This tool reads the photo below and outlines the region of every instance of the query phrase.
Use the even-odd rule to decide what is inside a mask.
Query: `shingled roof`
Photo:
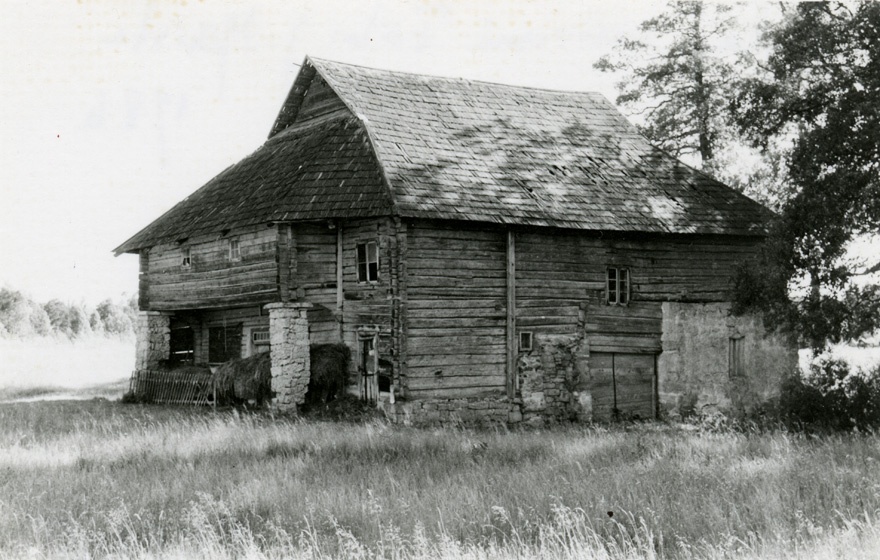
[[[259,222],[380,215],[584,229],[635,232],[763,235],[770,213],[766,208],[653,146],[600,94],[554,91],[372,69],[307,57],[264,147],[225,171],[117,249],[117,253],[134,250],[177,237]],[[315,79],[323,79],[351,112],[303,129],[296,120],[304,98]]]

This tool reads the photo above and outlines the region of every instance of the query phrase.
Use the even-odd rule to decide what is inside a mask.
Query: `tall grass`
[[[556,431],[484,432],[451,429],[415,430],[374,423],[363,425],[318,423],[278,418],[96,402],[0,405],[0,556],[69,557],[232,557],[553,558],[820,558],[846,552],[848,557],[871,557],[880,547],[880,435],[850,435],[816,437],[782,433],[707,433],[654,426],[627,429],[571,428]]]

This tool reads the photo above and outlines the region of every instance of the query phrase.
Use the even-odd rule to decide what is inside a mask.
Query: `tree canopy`
[[[728,181],[742,175],[741,159],[715,156],[747,141],[764,156],[745,181],[731,181],[780,213],[759,265],[745,264],[736,280],[736,311],[763,310],[773,321],[790,323],[815,347],[875,329],[880,321],[880,290],[875,286],[858,288],[849,282],[853,266],[844,259],[848,243],[858,234],[880,233],[880,2],[818,2],[784,6],[781,20],[765,23],[763,54],[740,53],[734,65],[712,54],[712,41],[735,27],[729,7],[692,0],[673,0],[662,15],[643,22],[639,39],[621,39],[614,57],[604,57],[595,64],[599,69],[622,73],[617,102],[629,115],[645,119],[644,134],[674,154],[700,153],[705,169]]]
[[[642,120],[641,132],[665,150],[677,156],[698,154],[704,167],[711,165],[727,116],[726,107],[730,92],[729,76],[732,70],[729,62],[716,55],[714,45],[733,25],[729,6],[718,3],[707,3],[697,0],[673,0],[665,12],[642,23],[640,39],[622,38],[612,54],[604,56],[594,64],[597,69],[622,75],[618,85],[619,94],[615,102],[628,113]]]
[[[757,269],[752,272],[767,275],[763,282],[740,279],[780,297],[785,291],[782,286],[768,286],[768,281],[783,282],[807,285],[807,293],[795,301],[792,312],[813,346],[821,346],[824,341],[856,336],[876,327],[880,302],[877,287],[857,288],[848,284],[851,270],[843,259],[848,242],[857,234],[880,232],[880,3],[864,2],[853,5],[842,3],[803,3],[791,8],[780,23],[768,29],[765,38],[772,49],[760,75],[742,81],[731,108],[737,124],[756,146],[765,147],[780,136],[790,137],[792,145],[788,162],[788,174],[793,194],[785,204],[764,267],[777,267],[775,275]],[[781,305],[781,298],[753,297],[741,297],[744,308],[754,305],[764,308]]]

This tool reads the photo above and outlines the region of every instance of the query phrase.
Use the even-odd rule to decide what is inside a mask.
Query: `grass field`
[[[389,426],[377,420],[363,424],[328,423],[225,412],[121,404],[98,400],[0,404],[0,557],[373,558],[877,558],[880,541],[880,435],[807,436],[787,433],[716,433],[659,425],[614,428],[567,427],[551,431],[471,431],[460,429],[419,430]]]
[[[25,399],[85,399],[99,397],[118,399],[128,388],[128,381],[134,368],[135,348],[134,337],[118,338],[94,336],[71,341],[63,337],[47,337],[24,339],[14,339],[0,338],[0,402]]]

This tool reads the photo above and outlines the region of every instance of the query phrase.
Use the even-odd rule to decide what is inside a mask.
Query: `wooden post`
[[[336,228],[337,232],[336,239],[336,306],[338,326],[339,341],[344,343],[344,326],[343,305],[344,301],[343,278],[343,239],[342,222],[337,222]]]
[[[516,270],[515,255],[515,232],[508,229],[507,234],[507,320],[506,333],[507,359],[506,376],[507,394],[509,398],[515,398],[517,389],[517,351],[516,328],[516,295],[515,274]]]
[[[276,226],[276,250],[277,284],[279,301],[287,303],[290,299],[290,266],[289,268],[290,256],[289,239],[287,234],[289,229],[287,224],[278,223]]]
[[[144,248],[139,251],[139,281],[138,304],[138,309],[142,311],[149,310],[149,299],[150,295],[149,290],[150,279],[149,268],[149,259],[150,248]]]

